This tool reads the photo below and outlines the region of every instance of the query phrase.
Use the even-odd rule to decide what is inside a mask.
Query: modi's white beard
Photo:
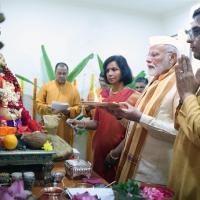
[[[171,68],[171,67],[170,63],[165,64],[167,65],[161,65],[161,64],[156,66],[155,68],[148,68],[148,72],[149,76],[159,76],[160,75],[165,71]]]

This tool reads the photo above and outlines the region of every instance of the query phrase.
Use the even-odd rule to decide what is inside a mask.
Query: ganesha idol
[[[17,132],[26,132],[41,131],[41,127],[39,123],[31,119],[31,118],[28,112],[23,105],[19,84],[16,78],[12,73],[7,66],[5,62],[5,60],[2,54],[0,54],[0,124],[3,125],[15,127],[20,131]]]

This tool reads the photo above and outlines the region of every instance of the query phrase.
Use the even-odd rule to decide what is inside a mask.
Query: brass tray
[[[81,104],[87,106],[102,107],[119,107],[119,104],[115,102],[101,102],[87,101],[82,101]]]

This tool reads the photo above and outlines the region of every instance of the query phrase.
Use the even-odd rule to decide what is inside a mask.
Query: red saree
[[[108,153],[113,149],[118,146],[123,139],[124,139],[126,130],[116,118],[103,109],[99,108],[97,108],[95,113],[94,120],[98,121],[98,127],[95,133],[93,140],[93,152],[94,150],[93,167],[94,171],[97,173],[107,181],[110,182],[114,181],[115,179],[116,172],[117,166],[114,167],[110,169],[106,169],[104,166],[104,161]],[[124,88],[123,90],[114,95],[108,97],[104,99],[104,102],[122,102],[127,101],[130,96],[134,93],[134,90],[128,88]],[[137,99],[138,95],[137,93],[135,94],[137,94],[135,99]]]

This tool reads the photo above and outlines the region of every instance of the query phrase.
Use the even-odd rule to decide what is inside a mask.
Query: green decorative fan
[[[97,53],[97,58],[99,66],[100,72],[103,72],[104,71],[103,66],[103,62],[99,55]]]
[[[145,77],[146,75],[145,71],[143,71],[139,72],[136,76],[137,77],[134,77],[133,81],[129,84],[126,86],[132,89],[135,89],[135,82],[137,78],[141,77]]]
[[[92,59],[94,56],[94,54],[92,53],[89,55],[80,62],[68,75],[67,79],[70,83],[71,82],[76,79],[76,78],[84,68],[86,66],[90,59]],[[55,74],[50,60],[45,49],[44,45],[41,46],[41,47],[44,60],[46,68],[47,73],[49,78],[49,80],[54,80],[55,78]]]
[[[41,48],[43,57],[45,64],[46,70],[49,80],[54,80],[55,78],[55,74],[50,60],[45,49],[44,45],[41,45]]]
[[[20,79],[33,85],[35,84],[30,80],[23,76],[16,74],[15,75],[16,77]]]
[[[94,55],[92,52],[91,54],[86,57],[68,74],[67,80],[70,82],[71,82],[76,79],[76,78],[84,68],[86,66],[90,59],[93,59]]]

